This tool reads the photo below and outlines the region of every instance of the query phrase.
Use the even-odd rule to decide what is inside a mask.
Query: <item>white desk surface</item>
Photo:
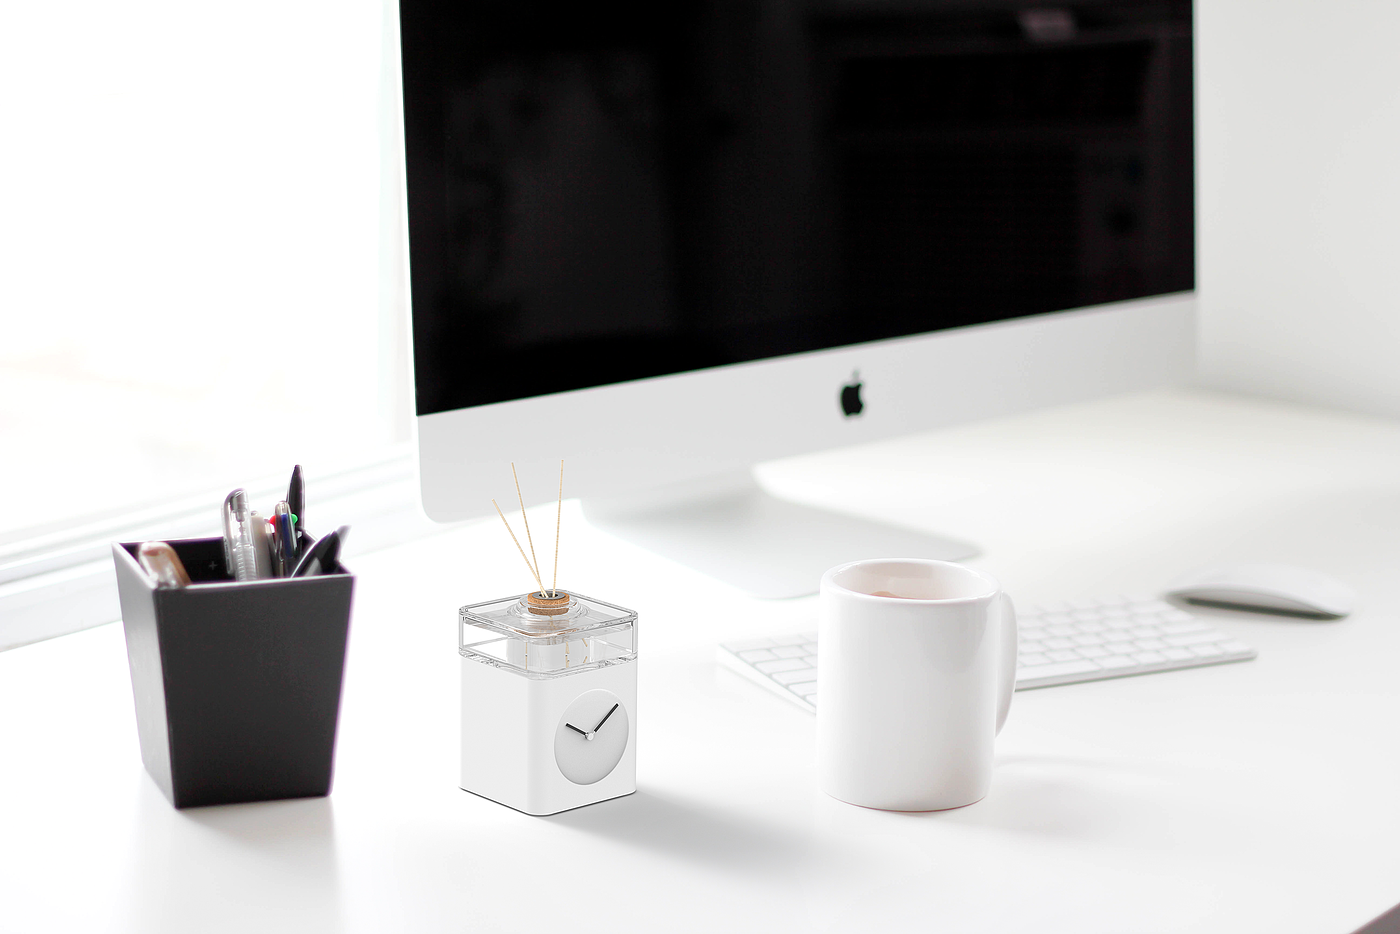
[[[1078,405],[768,465],[762,477],[777,493],[954,534],[984,546],[977,561],[1024,603],[1116,592],[1152,593],[1190,566],[1230,559],[1283,560],[1333,573],[1357,587],[1365,604],[1351,619],[1328,624],[1220,614],[1220,626],[1261,651],[1256,662],[1019,693],[999,742],[993,790],[983,802],[950,813],[894,814],[856,808],[825,797],[812,784],[814,718],[715,666],[717,640],[813,628],[816,598],[761,603],[593,531],[567,510],[561,583],[640,610],[639,791],[633,796],[549,818],[532,818],[458,790],[456,606],[528,587],[520,560],[498,523],[475,525],[353,560],[359,578],[332,796],[328,798],[174,811],[141,769],[122,632],[116,624],[0,654],[0,931],[786,931],[1349,932],[1400,900],[1400,423],[1228,396],[1175,390]]]

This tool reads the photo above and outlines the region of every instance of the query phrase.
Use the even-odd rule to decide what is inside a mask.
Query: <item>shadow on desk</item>
[[[686,800],[640,789],[633,795],[546,818],[552,823],[608,838],[659,854],[718,868],[750,870],[756,867],[793,864],[802,848],[801,842],[775,828],[692,800]]]
[[[312,932],[340,930],[340,872],[337,864],[334,814],[330,798],[310,798],[174,810],[151,782],[144,782],[137,808],[137,826],[126,930],[248,930],[275,914],[282,929]]]
[[[222,835],[230,841],[271,853],[287,850],[325,849],[328,853],[334,850],[334,817],[330,797],[310,797],[297,799],[206,807],[182,810],[179,815],[195,824]]]
[[[1175,843],[1186,831],[1172,815],[1141,803],[1157,796],[1161,788],[1173,784],[1173,773],[1111,761],[1069,756],[1019,755],[997,757],[992,787],[986,798],[968,807],[939,811],[910,813],[912,817],[997,830],[1105,844],[1152,848]]]

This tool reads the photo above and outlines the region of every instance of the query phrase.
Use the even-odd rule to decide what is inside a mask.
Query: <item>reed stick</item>
[[[527,541],[530,546],[530,556],[534,563],[532,569],[537,580],[540,584],[540,594],[544,596],[544,591],[538,570],[538,562],[533,545],[532,538],[525,509],[515,466],[512,461],[512,471],[515,482],[525,530],[527,535]]]
[[[559,494],[556,521],[556,542],[554,562],[554,570],[551,591],[551,597],[557,597],[557,576],[562,506],[562,490],[563,482],[564,462],[561,458],[560,471]]]
[[[532,574],[536,579],[541,593],[543,593],[542,581],[540,582],[538,574],[533,566],[531,566],[529,560],[526,556],[523,547],[520,546],[518,540],[495,500],[491,499],[492,503],[506,527],[509,534],[520,552],[522,558],[530,569]]]

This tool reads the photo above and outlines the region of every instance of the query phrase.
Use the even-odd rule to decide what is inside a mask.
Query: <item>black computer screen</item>
[[[1191,12],[1189,0],[1111,0],[1032,8],[975,0],[670,0],[652,5],[400,0],[417,412],[423,414],[1194,288]]]

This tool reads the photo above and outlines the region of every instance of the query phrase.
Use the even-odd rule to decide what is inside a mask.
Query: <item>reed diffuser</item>
[[[549,588],[544,586],[519,482],[512,464],[525,541],[523,545],[495,500],[491,500],[538,588],[530,592],[461,607],[458,614],[462,680],[461,788],[533,815],[551,814],[635,792],[636,657],[636,612],[558,587],[564,465],[561,460],[553,573]]]

